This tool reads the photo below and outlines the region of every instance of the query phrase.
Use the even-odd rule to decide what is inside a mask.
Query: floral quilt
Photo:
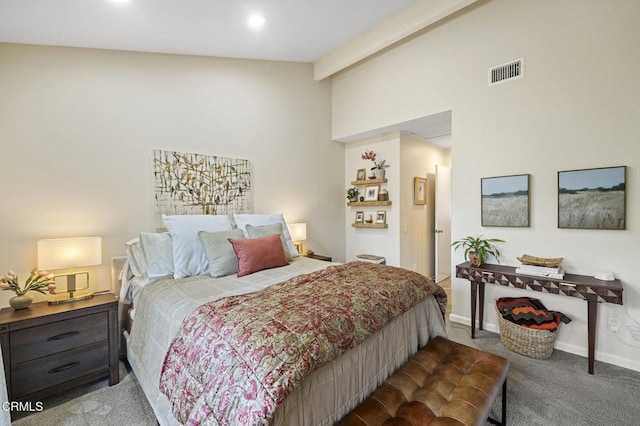
[[[446,295],[442,289],[420,274],[396,267],[360,262],[353,262],[298,276],[254,293],[226,298],[204,304],[184,320],[181,331],[171,344],[163,365],[159,388],[170,400],[175,418],[183,424],[196,425],[230,425],[268,425],[275,409],[300,382],[314,371],[360,343],[431,293],[436,297],[443,315],[446,304]]]

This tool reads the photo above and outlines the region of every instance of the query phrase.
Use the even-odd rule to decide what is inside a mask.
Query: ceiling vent
[[[523,77],[524,65],[524,57],[489,69],[488,76],[489,82],[489,86],[491,86],[508,81],[516,79]]]

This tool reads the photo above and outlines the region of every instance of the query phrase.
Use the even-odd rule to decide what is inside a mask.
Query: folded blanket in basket
[[[561,321],[566,324],[572,320],[561,312],[547,310],[540,300],[533,298],[525,297],[513,298],[505,297],[497,300],[496,305],[498,310],[506,320],[525,327],[536,329],[544,329],[552,331],[556,330]]]

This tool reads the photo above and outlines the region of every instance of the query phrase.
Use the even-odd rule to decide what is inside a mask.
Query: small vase
[[[11,307],[15,310],[19,310],[28,308],[31,303],[33,302],[33,298],[29,295],[27,294],[23,294],[25,295],[17,295],[9,299],[9,303]]]
[[[384,179],[385,177],[385,169],[375,168],[377,169],[374,169],[375,178],[378,179]]]
[[[473,267],[479,267],[483,262],[482,258],[475,252],[469,252],[468,254],[468,258]]]

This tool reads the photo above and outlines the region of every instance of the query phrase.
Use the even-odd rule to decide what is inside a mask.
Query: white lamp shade
[[[86,237],[84,238],[46,239],[37,241],[37,266],[39,270],[52,270],[73,268],[87,266],[100,265],[102,262],[101,237]]]
[[[293,241],[303,241],[307,239],[306,227],[306,223],[294,223],[288,225],[291,236]]]

